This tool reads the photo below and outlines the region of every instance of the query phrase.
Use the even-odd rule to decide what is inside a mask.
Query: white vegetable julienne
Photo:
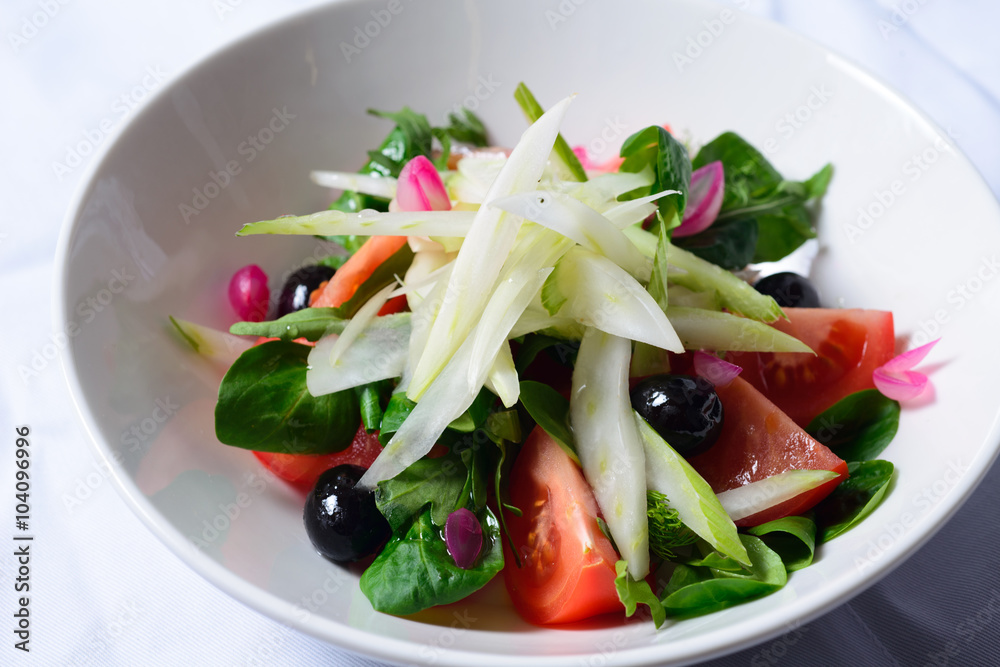
[[[679,353],[683,352],[682,343],[666,316],[644,287],[622,269],[606,258],[579,247],[574,247],[560,262],[551,280],[566,299],[558,314],[612,334]]]
[[[170,321],[188,344],[200,355],[227,368],[232,365],[243,352],[253,346],[253,342],[242,337],[184,320],[170,317]]]
[[[582,339],[572,377],[572,391],[570,401],[570,415],[577,451],[586,478],[593,490],[606,522],[632,577],[637,580],[646,576],[649,568],[649,552],[646,492],[645,457],[632,415],[632,409],[629,398],[628,371],[631,354],[631,341],[588,327]]]
[[[670,306],[667,311],[667,316],[686,348],[733,351],[776,352],[794,352],[814,354],[812,350],[801,341],[766,324],[750,319],[733,315],[728,313],[688,307]]]
[[[667,195],[680,194],[677,190],[665,190],[644,197],[615,204],[604,212],[605,217],[620,229],[642,222],[650,215],[657,211],[658,207],[654,202]],[[655,249],[655,235],[653,237]]]
[[[645,482],[649,489],[664,494],[668,499],[669,505],[676,510],[682,522],[719,552],[749,566],[750,560],[745,548],[739,538],[736,527],[709,485],[684,458],[679,455],[638,413],[631,411],[645,452]]]
[[[326,210],[303,216],[289,216],[246,224],[237,232],[237,236],[268,234],[307,235],[361,235],[461,237],[467,234],[475,216],[475,212],[458,210],[405,212],[380,212],[368,209],[357,213],[348,213],[336,210]]]
[[[553,191],[539,190],[540,191],[519,193],[493,201],[491,205],[542,225],[571,239],[585,248],[607,257],[639,280],[648,280],[651,272],[651,262],[640,253],[624,234],[602,215],[582,202],[567,195]]]
[[[310,172],[311,180],[319,185],[345,191],[353,191],[386,199],[391,199],[395,197],[397,183],[397,179],[386,176],[378,176],[336,171],[317,171]]]
[[[505,341],[501,346],[490,370],[485,386],[500,398],[505,408],[512,408],[519,400],[519,380],[509,343]]]
[[[410,327],[411,313],[400,313],[375,318],[354,341],[350,348],[350,353],[335,367],[329,363],[331,348],[337,343],[337,335],[329,336],[319,340],[308,356],[309,368],[306,373],[307,390],[315,397],[386,379],[399,377],[405,365],[411,331]]]
[[[523,282],[507,281],[497,291],[501,297],[490,300],[478,324],[452,357],[442,372],[436,377],[415,407],[371,466],[358,482],[359,487],[372,489],[378,482],[394,477],[418,460],[432,448],[450,422],[457,418],[469,408],[483,386],[494,359],[507,338],[511,329],[551,271],[547,269],[531,274],[522,274]],[[473,357],[473,349],[482,350],[486,359]],[[478,369],[478,375],[471,379],[468,372],[472,368]]]
[[[521,219],[488,205],[489,201],[518,192],[534,189],[545,168],[562,120],[571,98],[566,98],[548,111],[526,130],[492,184],[483,207],[477,213],[455,261],[447,292],[455,298],[443,302],[432,324],[429,340],[414,371],[406,394],[412,400],[418,400],[472,330],[484,311],[501,269],[515,242]]]
[[[840,476],[837,472],[826,470],[791,470],[717,494],[718,500],[734,522],[761,512],[813,489]]]
[[[335,368],[339,365],[344,353],[362,333],[378,313],[396,287],[395,282],[385,287],[370,298],[355,314],[349,321],[330,349],[328,364]]]

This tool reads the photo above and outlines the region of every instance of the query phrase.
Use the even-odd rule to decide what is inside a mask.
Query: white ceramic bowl
[[[391,661],[462,665],[678,664],[727,652],[785,631],[855,595],[915,550],[956,510],[997,454],[1000,386],[987,380],[982,354],[995,347],[1000,298],[991,249],[1000,247],[1000,212],[980,178],[940,131],[883,85],[845,61],[777,27],[708,3],[648,1],[540,6],[530,2],[409,4],[344,2],[307,12],[252,35],[195,67],[148,102],[95,163],[71,210],[61,240],[57,319],[70,335],[65,367],[82,419],[128,501],[162,541],[212,583],[267,615],[337,644]],[[410,106],[437,122],[457,105],[467,104],[482,116],[498,144],[512,144],[525,125],[511,94],[523,78],[545,103],[577,92],[563,134],[608,157],[628,134],[649,124],[668,122],[698,143],[730,128],[750,139],[790,178],[804,178],[828,160],[837,168],[820,220],[821,249],[812,274],[830,303],[893,310],[899,336],[945,337],[934,353],[936,397],[904,411],[898,436],[883,456],[897,465],[896,487],[863,525],[819,549],[815,565],[794,574],[780,593],[706,617],[673,623],[656,633],[650,623],[600,623],[570,630],[530,628],[508,609],[502,586],[494,586],[466,603],[404,619],[374,613],[350,574],[316,556],[303,535],[300,497],[263,472],[249,453],[216,442],[212,417],[217,374],[177,346],[167,333],[167,314],[223,328],[231,322],[224,286],[237,266],[258,262],[276,281],[319,247],[311,239],[233,237],[241,223],[324,208],[330,194],[309,182],[310,169],[358,166],[389,127],[364,111]]]

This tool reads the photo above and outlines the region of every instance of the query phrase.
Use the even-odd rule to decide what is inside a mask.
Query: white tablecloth
[[[194,62],[254,28],[312,2],[308,0],[186,0],[77,2],[69,0],[4,0],[2,16],[0,139],[0,277],[4,311],[0,337],[0,488],[0,537],[9,545],[13,530],[14,426],[30,425],[32,457],[31,653],[13,649],[14,559],[5,546],[0,564],[0,665],[245,665],[377,665],[269,620],[216,590],[159,543],[128,508],[95,463],[57,360],[51,360],[53,257],[62,220],[89,157],[67,154],[85,138],[98,144],[130,117],[136,104]],[[776,640],[717,661],[712,665],[957,665],[1000,664],[1000,468],[996,467],[962,511],[922,550],[881,582],[831,613]],[[781,23],[850,57],[894,86],[947,130],[982,173],[996,195],[1000,189],[1000,4],[986,0],[843,0],[832,2],[739,0],[728,4]],[[39,369],[27,377],[18,367]]]

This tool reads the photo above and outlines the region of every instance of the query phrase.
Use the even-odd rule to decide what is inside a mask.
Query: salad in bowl
[[[396,113],[372,112],[395,126],[359,172],[313,172],[315,182],[343,192],[326,211],[245,224],[236,235],[313,235],[337,242],[344,251],[293,272],[273,300],[266,274],[253,263],[236,272],[229,286],[229,300],[242,320],[225,333],[173,318],[180,339],[226,366],[215,410],[215,435],[226,445],[251,450],[263,466],[301,492],[305,528],[319,556],[360,570],[360,587],[375,611],[404,616],[462,600],[501,576],[516,612],[533,625],[557,626],[607,614],[644,614],[655,624],[709,613],[780,590],[793,572],[813,563],[817,547],[862,521],[883,500],[894,475],[893,463],[878,458],[897,431],[901,403],[922,393],[928,378],[913,370],[934,343],[897,355],[890,311],[825,308],[810,280],[790,272],[759,274],[815,237],[814,212],[834,173],[828,164],[803,181],[787,180],[741,136],[728,131],[696,147],[678,139],[668,126],[649,126],[624,139],[618,158],[597,165],[559,134],[572,97],[545,110],[522,83],[514,96],[531,125],[511,149],[490,147],[481,121],[465,109],[440,128],[407,107]]]

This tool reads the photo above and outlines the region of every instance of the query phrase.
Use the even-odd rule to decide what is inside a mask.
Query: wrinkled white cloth
[[[213,0],[78,3],[65,0],[5,0],[0,75],[3,86],[0,180],[0,292],[3,296],[0,359],[1,480],[13,480],[12,427],[30,424],[32,443],[32,517],[36,548],[33,565],[31,654],[12,650],[10,557],[3,557],[0,578],[5,622],[0,624],[0,665],[343,665],[375,667],[380,664],[298,633],[263,616],[218,591],[167,550],[133,514],[96,463],[68,393],[50,332],[54,255],[59,229],[89,157],[70,158],[70,148],[86,140],[98,144],[131,115],[143,98],[200,58],[259,26],[315,1]],[[995,467],[971,499],[931,542],[881,582],[823,617],[754,648],[708,663],[712,665],[1000,665],[1000,519],[1000,467]],[[845,55],[892,85],[948,132],[981,172],[995,195],[1000,193],[1000,6],[988,0],[845,0],[835,2],[737,0],[728,4],[784,25]],[[13,503],[0,503],[1,533],[9,538]],[[22,379],[16,368],[34,363],[38,375]]]

